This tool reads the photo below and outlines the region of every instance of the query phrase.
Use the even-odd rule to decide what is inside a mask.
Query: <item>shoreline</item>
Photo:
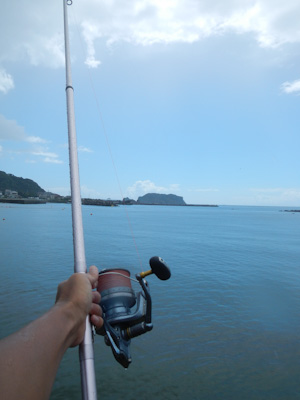
[[[46,204],[46,202],[45,200],[35,199],[19,198],[21,199],[12,199],[0,198],[0,203],[25,204]]]
[[[181,207],[211,207],[215,208],[220,206],[217,205],[203,204],[155,204],[127,203],[120,200],[116,200],[86,199],[82,199],[82,205],[105,206],[133,205],[144,206],[167,206],[176,207],[174,206]],[[24,198],[14,199],[4,198],[0,198],[0,203],[19,204],[44,204],[48,203],[65,204],[71,204],[70,200],[64,201],[33,199]]]

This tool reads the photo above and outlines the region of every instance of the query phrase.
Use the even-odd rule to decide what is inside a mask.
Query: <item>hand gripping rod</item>
[[[77,273],[86,273],[87,269],[86,265],[85,252],[83,229],[81,202],[79,172],[77,148],[74,107],[74,93],[72,85],[70,56],[67,5],[72,5],[72,0],[63,0],[64,14],[65,57],[66,69],[66,88],[67,110],[68,131],[69,151],[70,175],[71,188],[72,210],[73,243],[74,255],[74,271]],[[97,400],[95,372],[94,365],[94,354],[92,332],[91,326],[88,316],[86,322],[86,327],[84,339],[82,343],[79,347],[79,352],[81,372],[82,399],[86,400]]]

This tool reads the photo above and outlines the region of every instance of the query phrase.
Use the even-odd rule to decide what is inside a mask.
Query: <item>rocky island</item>
[[[137,203],[137,204],[146,205],[174,205],[185,206],[186,204],[184,200],[183,201],[183,197],[172,194],[163,194],[153,193],[149,193],[145,195],[138,198]]]

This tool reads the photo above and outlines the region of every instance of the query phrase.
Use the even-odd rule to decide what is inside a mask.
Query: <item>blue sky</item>
[[[126,196],[134,198],[149,192],[172,193],[183,196],[187,203],[297,206],[300,202],[299,170],[300,74],[300,4],[298,0],[279,1],[275,0],[229,0],[225,2],[218,0],[132,0],[129,4],[120,0],[74,0],[69,12],[73,80],[80,167],[81,192],[83,197],[119,199]],[[46,190],[65,195],[70,193],[67,140],[62,1],[42,2],[35,0],[11,0],[0,6],[0,169],[15,175],[33,179]]]

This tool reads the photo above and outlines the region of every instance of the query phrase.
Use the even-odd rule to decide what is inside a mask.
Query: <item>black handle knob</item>
[[[149,261],[150,266],[153,273],[161,280],[166,280],[170,278],[171,274],[170,269],[162,258],[157,256],[153,256]]]

